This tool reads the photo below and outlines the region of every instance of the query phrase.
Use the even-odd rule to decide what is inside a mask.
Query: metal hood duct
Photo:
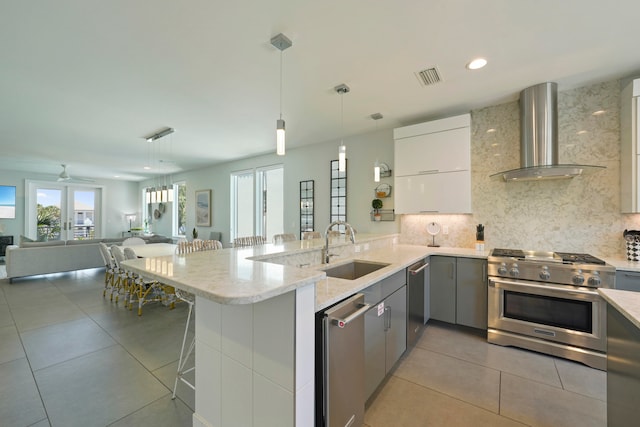
[[[558,139],[557,84],[552,82],[546,82],[524,89],[520,94],[520,131],[521,137],[520,168],[494,174],[491,178],[513,181],[570,178],[603,169],[605,167],[558,163]]]

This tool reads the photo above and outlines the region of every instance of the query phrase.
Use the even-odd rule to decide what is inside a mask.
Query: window
[[[231,229],[230,235],[232,240],[238,237],[260,235],[271,241],[273,235],[283,233],[284,227],[284,193],[283,189],[284,173],[282,165],[263,167],[252,170],[239,171],[231,174]]]

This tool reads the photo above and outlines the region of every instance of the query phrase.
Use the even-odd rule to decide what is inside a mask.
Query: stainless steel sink
[[[328,277],[340,278],[341,279],[354,280],[376,271],[389,265],[388,263],[381,263],[366,261],[355,260],[347,263],[324,269]]]

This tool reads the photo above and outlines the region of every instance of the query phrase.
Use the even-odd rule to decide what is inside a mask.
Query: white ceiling
[[[512,0],[327,0],[311,2],[300,0],[135,0],[64,0],[52,2],[4,1],[0,18],[0,169],[59,174],[63,162],[72,176],[141,180],[158,173],[185,170],[275,150],[275,127],[279,112],[280,51],[270,45],[270,38],[282,31],[294,44],[283,52],[283,117],[287,124],[287,148],[341,138],[341,101],[333,86],[346,82],[352,91],[344,96],[344,136],[420,122],[516,99],[521,89],[545,81],[557,81],[560,91],[587,84],[632,75],[640,70],[636,25],[640,10],[639,1],[565,0],[516,1]],[[425,88],[419,83],[415,73],[436,65],[445,81]],[[143,137],[168,125],[177,129],[152,151]],[[489,59],[486,68],[476,71],[466,70],[465,64],[478,55]],[[385,118],[376,123],[368,116],[379,111]],[[156,170],[142,170],[151,159]]]

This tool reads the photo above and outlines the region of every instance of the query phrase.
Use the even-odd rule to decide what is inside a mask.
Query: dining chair
[[[303,240],[317,239],[322,238],[322,236],[320,232],[314,231],[309,231],[307,232],[303,232],[302,237]]]
[[[123,246],[128,246],[143,245],[147,244],[145,240],[139,237],[130,237],[125,239],[122,243]]]
[[[103,298],[107,297],[106,296],[107,292],[111,295],[112,290],[113,290],[116,277],[117,268],[108,247],[105,243],[101,242],[99,244],[99,250],[105,264],[105,287],[103,291]]]
[[[118,278],[115,285],[112,290],[112,301],[115,293],[115,303],[118,304],[120,294],[126,294],[130,285],[131,276],[127,270],[121,265],[125,258],[123,250],[120,246],[114,245],[111,248],[111,253],[115,262],[116,268],[116,274]],[[126,305],[126,298],[125,296],[125,307]]]
[[[280,244],[289,241],[293,241],[297,240],[295,234],[291,233],[284,233],[282,234],[276,234],[274,235],[272,240],[274,244]]]
[[[266,243],[266,238],[263,236],[248,236],[244,237],[241,237],[234,239],[233,247],[249,247]]]
[[[195,391],[195,384],[188,381],[185,377],[185,375],[194,370],[195,366],[186,368],[186,364],[190,356],[193,352],[195,348],[195,335],[189,345],[185,353],[185,348],[191,319],[195,309],[195,295],[189,292],[175,288],[175,295],[177,299],[186,303],[189,305],[187,319],[183,336],[175,381],[171,398],[175,400],[178,382],[181,381]],[[205,240],[204,243],[205,250],[218,250],[223,248],[222,243],[216,240]]]

